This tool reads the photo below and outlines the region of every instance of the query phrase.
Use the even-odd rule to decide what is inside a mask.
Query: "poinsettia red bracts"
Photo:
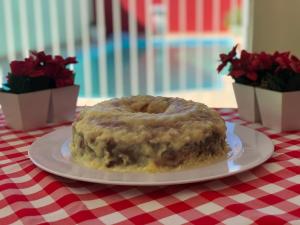
[[[251,81],[255,82],[259,78],[260,74],[266,73],[274,75],[278,74],[283,71],[287,72],[296,73],[300,73],[300,60],[296,56],[290,55],[290,52],[277,52],[270,54],[264,52],[258,53],[250,53],[245,50],[242,50],[239,59],[236,52],[237,46],[236,44],[231,51],[227,54],[220,54],[220,59],[221,63],[217,68],[217,72],[221,72],[228,63],[230,64],[229,75],[235,79],[243,77]]]
[[[44,76],[53,79],[57,87],[62,87],[74,84],[74,72],[66,67],[68,66],[66,65],[78,63],[77,62],[75,57],[70,57],[64,58],[58,55],[53,57],[53,56],[45,54],[44,50],[39,52],[32,51],[29,57],[24,59],[24,61],[13,61],[10,63],[11,73],[15,76],[26,76],[31,78]]]
[[[232,62],[232,61],[236,55],[236,49],[238,45],[235,45],[231,51],[227,54],[220,54],[220,56],[221,64],[218,66],[217,71],[220,72],[221,72],[224,67],[225,67],[228,62]]]

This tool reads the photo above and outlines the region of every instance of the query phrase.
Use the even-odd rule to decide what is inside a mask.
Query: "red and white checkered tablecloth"
[[[28,158],[27,151],[31,143],[39,137],[54,130],[55,126],[29,132],[14,131],[5,126],[3,115],[0,115],[0,224],[4,225],[13,223],[22,224],[146,224],[236,224],[300,224],[300,132],[279,133],[269,129],[263,128],[260,124],[247,123],[239,119],[235,109],[220,109],[219,111],[226,120],[239,123],[262,132],[271,138],[275,146],[275,153],[266,163],[251,170],[234,176],[207,182],[170,186],[144,187],[116,186],[80,182],[58,177],[43,171],[35,166]]]

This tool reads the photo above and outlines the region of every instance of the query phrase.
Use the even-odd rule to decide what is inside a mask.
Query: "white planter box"
[[[30,130],[38,128],[47,125],[47,119],[49,108],[50,90],[43,90],[41,91],[32,92],[21,94],[16,94],[10,93],[0,92],[0,102],[5,118],[7,124],[14,129],[21,130]]]
[[[259,110],[255,93],[255,88],[251,86],[235,83],[233,83],[233,87],[238,107],[238,112],[241,118],[248,121],[253,122],[260,122],[261,120]]]
[[[256,88],[256,94],[260,110],[262,120],[262,124],[266,127],[274,129],[281,131],[294,130],[300,130],[300,106],[299,102],[300,96],[300,91],[290,92],[280,92],[274,91],[258,88]]]
[[[68,121],[72,121],[75,117],[76,109],[76,105],[79,91],[79,87],[78,85],[74,85],[72,86],[68,86],[60,88],[51,89],[50,108],[49,106],[48,122],[54,123]]]

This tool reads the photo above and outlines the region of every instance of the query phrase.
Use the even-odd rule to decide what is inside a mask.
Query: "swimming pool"
[[[154,94],[159,95],[167,91],[163,87],[163,78],[164,54],[166,54],[163,50],[164,45],[168,44],[168,52],[170,75],[170,88],[168,91],[194,90],[207,89],[211,90],[222,88],[222,81],[215,71],[218,64],[218,55],[222,52],[226,52],[232,48],[234,42],[232,38],[186,38],[184,39],[170,39],[170,40],[154,39],[153,44]],[[81,86],[80,91],[80,97],[115,97],[117,92],[115,81],[116,78],[114,44],[112,40],[109,40],[105,47],[107,63],[107,92],[106,96],[101,96],[100,77],[104,74],[100,74],[98,65],[99,59],[98,49],[96,45],[91,45],[89,59],[91,74],[91,86],[84,85],[85,79],[83,63],[84,52],[80,50],[76,53],[79,63],[75,66],[76,74],[75,82]],[[138,94],[148,94],[147,89],[146,68],[147,70],[146,49],[146,42],[144,38],[139,38],[137,43],[138,67]],[[128,96],[132,94],[131,88],[130,63],[130,44],[128,36],[122,36],[122,66],[121,70],[123,75],[123,95]],[[184,62],[185,74],[180,74],[180,64]],[[184,86],[181,85],[182,80],[179,76],[183,76],[186,81]],[[185,57],[182,59],[182,47],[184,45]]]

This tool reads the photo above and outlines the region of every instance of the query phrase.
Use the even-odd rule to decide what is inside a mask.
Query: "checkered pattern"
[[[275,145],[275,152],[272,158],[262,165],[244,173],[229,177],[206,182],[173,186],[147,187],[112,186],[74,181],[52,175],[39,169],[28,159],[27,152],[30,144],[39,137],[55,129],[57,127],[50,127],[30,132],[14,131],[5,126],[4,118],[0,114],[0,224],[22,223],[31,225],[44,223],[55,224],[170,224],[263,224],[300,224],[300,132],[279,133],[256,124],[240,120],[236,111],[232,109],[219,109],[220,113],[226,120],[235,122],[263,132],[270,137]]]

